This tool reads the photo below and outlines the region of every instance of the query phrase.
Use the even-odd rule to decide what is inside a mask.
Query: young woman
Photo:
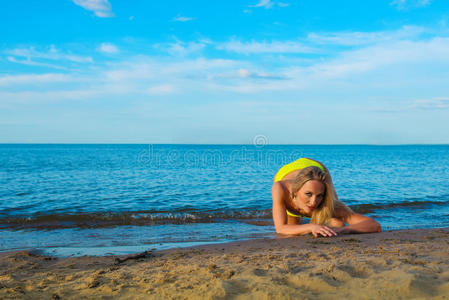
[[[273,218],[276,232],[280,234],[297,235],[302,235],[311,233],[316,237],[320,235],[329,237],[344,233],[359,233],[380,232],[381,228],[380,224],[371,218],[355,213],[342,202],[338,200],[332,181],[330,174],[326,167],[317,161],[306,158],[301,158],[293,162],[282,167],[275,176],[272,188],[273,210]],[[302,224],[302,217],[311,217],[310,224]]]

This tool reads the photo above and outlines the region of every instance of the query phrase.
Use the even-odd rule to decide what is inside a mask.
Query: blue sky
[[[449,5],[446,0],[334,1],[266,0],[218,1],[162,1],[66,0],[32,1],[0,1],[0,143],[251,143],[256,136],[264,136],[270,144],[380,144],[449,143]]]

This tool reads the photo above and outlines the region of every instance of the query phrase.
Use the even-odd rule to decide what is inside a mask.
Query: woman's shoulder
[[[274,183],[273,181],[272,190],[273,191],[279,191],[279,192],[283,190],[284,184],[282,181],[275,181]]]
[[[277,181],[273,183],[272,188],[272,194],[275,195],[282,196],[289,193],[289,186],[290,180],[280,180],[282,181]]]

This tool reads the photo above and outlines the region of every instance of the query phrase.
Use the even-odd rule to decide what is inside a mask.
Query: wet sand
[[[44,256],[31,252],[12,252],[0,254],[0,299],[187,299],[403,299],[449,299],[449,228],[439,229],[408,230],[358,235],[344,235],[334,238],[314,238],[310,236],[283,238],[268,240],[255,240],[154,252],[149,252],[126,256],[59,258]]]

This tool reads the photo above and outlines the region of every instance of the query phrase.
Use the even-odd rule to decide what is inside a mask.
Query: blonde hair
[[[298,191],[307,182],[311,180],[316,180],[321,182],[325,185],[324,199],[317,207],[312,213],[311,219],[311,223],[323,225],[327,225],[332,217],[335,216],[335,208],[341,209],[344,213],[345,217],[349,215],[351,211],[345,204],[337,199],[336,192],[331,183],[330,176],[318,167],[314,166],[309,166],[299,171],[297,175],[293,184],[292,189],[291,195],[294,200]]]

